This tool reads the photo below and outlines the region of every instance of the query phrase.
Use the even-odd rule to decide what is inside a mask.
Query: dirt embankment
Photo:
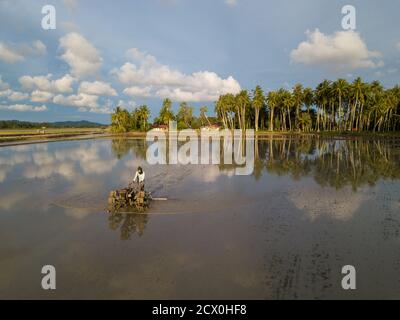
[[[0,135],[0,146],[8,146],[22,144],[53,141],[60,140],[79,139],[83,138],[85,139],[104,136],[108,135],[106,133],[98,131],[90,132],[89,130],[84,132],[68,132],[60,133],[38,134],[14,134]]]

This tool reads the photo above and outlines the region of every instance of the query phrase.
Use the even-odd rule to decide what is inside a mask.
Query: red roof
[[[168,126],[166,125],[153,125],[153,128],[168,129]]]

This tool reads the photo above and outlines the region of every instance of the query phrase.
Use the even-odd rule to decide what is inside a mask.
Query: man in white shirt
[[[139,192],[144,190],[145,177],[145,173],[141,167],[139,166],[135,174],[135,176],[133,180],[133,184],[137,183]]]

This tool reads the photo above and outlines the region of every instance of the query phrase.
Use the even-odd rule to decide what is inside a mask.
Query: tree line
[[[148,120],[150,116],[150,109],[145,105],[143,105],[137,108],[135,108],[131,113],[121,107],[117,107],[114,111],[111,116],[111,131],[117,133],[123,133],[131,131],[146,131],[149,129],[149,125]]]
[[[266,92],[258,85],[253,91],[243,90],[236,94],[222,94],[215,103],[215,111],[216,117],[207,117],[208,107],[204,106],[200,107],[200,114],[198,118],[193,115],[194,108],[185,102],[181,103],[176,115],[172,109],[172,102],[169,98],[164,100],[158,116],[154,120],[154,125],[168,125],[170,120],[175,120],[179,129],[191,128],[196,129],[202,126],[218,123],[223,127],[229,129],[254,129],[258,131],[299,132],[324,132],[328,131],[341,132],[349,131],[358,132],[387,132],[400,130],[400,89],[398,85],[389,89],[385,89],[378,80],[368,84],[358,77],[351,83],[344,79],[333,81],[325,80],[318,84],[315,89],[298,84],[291,89],[280,89]],[[150,128],[149,120],[150,112],[147,106],[141,106],[130,113],[123,109],[118,107],[112,115],[112,129],[116,132],[126,132],[132,130],[140,130],[144,131]]]
[[[340,132],[349,131],[366,131],[381,132],[398,131],[400,127],[400,89],[398,85],[387,90],[377,81],[370,83],[363,82],[361,78],[357,78],[351,83],[344,79],[339,79],[335,81],[324,80],[314,89],[297,84],[290,90],[282,88],[278,90],[265,93],[259,85],[250,93],[245,89],[236,95],[228,94],[220,96],[214,109],[225,128],[238,128],[242,129],[253,128],[257,131],[261,130],[278,131],[307,132],[336,131]]]
[[[166,97],[163,102],[158,116],[154,120],[153,125],[157,126],[162,125],[168,125],[170,121],[176,121],[178,130],[190,128],[194,129],[198,129],[202,126],[207,125],[218,122],[216,118],[207,116],[208,108],[205,106],[200,107],[200,116],[198,117],[194,116],[194,107],[185,102],[180,103],[178,112],[175,114],[172,108],[172,101]],[[122,133],[132,131],[145,131],[151,128],[151,124],[149,123],[150,113],[149,108],[145,105],[143,105],[130,112],[120,107],[116,108],[111,116],[111,131]]]

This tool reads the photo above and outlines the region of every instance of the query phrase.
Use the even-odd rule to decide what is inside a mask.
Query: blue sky
[[[386,87],[399,83],[400,67],[400,23],[398,19],[400,4],[397,0],[376,0],[344,1],[322,0],[269,0],[159,0],[137,1],[62,0],[56,1],[0,0],[0,119],[13,119],[39,121],[79,120],[83,119],[108,123],[111,111],[118,104],[130,109],[144,103],[150,107],[153,118],[158,112],[163,98],[168,97],[175,101],[175,110],[180,101],[187,101],[197,108],[202,105],[208,105],[211,114],[214,108],[214,101],[219,94],[252,88],[259,83],[266,91],[282,87],[289,88],[299,81],[307,86],[314,86],[322,80],[343,77],[350,81],[360,75],[365,81],[380,80]],[[341,10],[344,5],[353,5],[356,9],[357,27],[355,31],[343,31],[341,21],[343,16]],[[42,30],[42,6],[50,4],[56,8],[56,30]]]

